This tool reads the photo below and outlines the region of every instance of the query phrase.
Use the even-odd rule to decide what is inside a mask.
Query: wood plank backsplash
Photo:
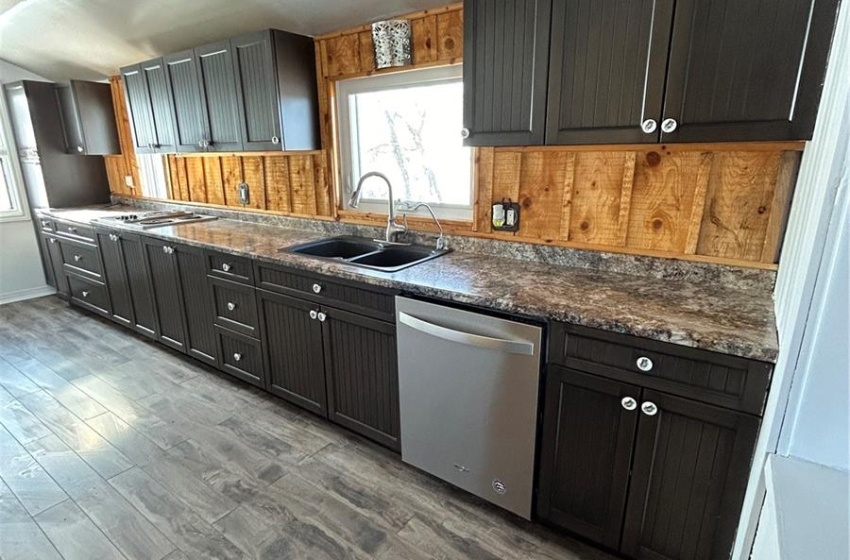
[[[473,221],[447,223],[450,233],[588,249],[671,257],[775,269],[803,146],[799,143],[738,143],[734,144],[479,148],[475,152]],[[237,196],[239,182],[248,183],[252,199],[245,209],[379,225],[386,217],[339,209],[339,172],[335,163],[336,144],[331,111],[336,80],[398,70],[374,70],[370,26],[361,26],[315,39],[323,151],[291,153],[178,154],[164,157],[171,200],[241,208]],[[411,20],[414,67],[461,63],[463,46],[462,4],[404,16]],[[521,226],[517,233],[493,232],[489,222],[492,204],[508,197],[521,204]],[[105,157],[113,192],[132,196],[133,192],[124,186],[124,175],[135,173],[133,157],[125,155]],[[126,109],[118,122],[124,145],[130,138]],[[430,231],[435,228],[426,220],[411,220],[413,228]],[[113,94],[123,102],[120,80],[113,79]]]

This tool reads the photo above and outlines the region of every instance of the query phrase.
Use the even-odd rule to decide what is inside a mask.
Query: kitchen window
[[[27,217],[23,202],[20,176],[17,170],[14,151],[14,144],[10,122],[3,94],[0,90],[0,221],[18,220]]]
[[[369,171],[380,171],[392,181],[395,199],[429,203],[441,218],[470,220],[472,216],[472,149],[463,146],[461,137],[463,102],[462,66],[453,66],[414,70],[341,81],[337,83],[337,113],[339,121],[340,157],[345,204],[361,176]],[[365,182],[359,211],[386,213],[386,190],[382,181]]]

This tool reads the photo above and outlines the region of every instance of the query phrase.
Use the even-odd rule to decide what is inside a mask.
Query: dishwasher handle
[[[399,312],[399,322],[416,330],[435,337],[461,344],[479,347],[514,354],[533,356],[535,348],[532,342],[507,340],[469,333],[448,328],[425,321],[404,312]]]

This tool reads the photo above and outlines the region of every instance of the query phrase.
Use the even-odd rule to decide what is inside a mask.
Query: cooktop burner
[[[180,211],[168,212],[157,212],[149,212],[122,214],[98,218],[94,221],[105,224],[114,224],[119,223],[125,226],[141,229],[148,229],[190,223],[213,220],[217,219],[217,217],[198,214],[191,212]]]

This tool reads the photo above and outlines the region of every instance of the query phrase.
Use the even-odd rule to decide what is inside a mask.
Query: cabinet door
[[[139,64],[120,69],[125,87],[127,105],[129,110],[134,146],[137,153],[151,153],[153,145],[156,141],[156,134],[152,112],[151,101],[146,80],[141,68]]]
[[[141,70],[145,78],[150,98],[154,128],[154,137],[149,151],[155,153],[175,152],[174,125],[172,108],[167,77],[162,59],[156,59],[141,64]]]
[[[195,53],[206,133],[205,143],[208,151],[238,151],[242,149],[237,92],[230,41],[223,41],[195,49]]]
[[[645,389],[643,394],[621,551],[633,558],[683,560],[712,559],[729,559],[743,499],[759,423],[756,417]]]
[[[464,55],[463,59],[464,105],[464,134],[466,146],[536,145],[544,143],[550,26],[551,0],[471,0],[464,3]]]
[[[276,78],[277,74],[271,32],[263,31],[231,39],[231,46],[233,54],[243,148],[248,151],[269,151],[281,149],[281,125]]]
[[[163,57],[163,62],[171,92],[171,97],[174,115],[174,128],[176,148],[177,152],[191,152],[203,150],[206,136],[202,103],[194,51],[188,50]]]
[[[636,0],[625,3],[619,0],[554,0],[553,6],[546,144],[638,143],[658,141],[674,0]]]
[[[66,276],[64,270],[61,248],[55,236],[43,234],[45,235],[47,247],[47,258],[49,262],[56,285],[55,286],[60,297],[67,300],[70,296],[70,292]]]
[[[96,230],[96,237],[103,264],[103,271],[112,310],[111,316],[114,321],[125,326],[132,327],[134,324],[132,299],[127,274],[121,252],[120,238],[118,233],[106,231]]]
[[[56,84],[55,92],[60,112],[64,143],[66,153],[71,154],[86,154],[84,133],[76,101],[73,88],[70,83]]]
[[[207,281],[205,255],[202,249],[177,245],[175,249],[174,256],[179,275],[186,322],[186,349],[189,355],[215,366],[218,365],[216,336],[214,328],[214,316],[213,299],[210,287]]]
[[[186,336],[184,312],[184,306],[180,286],[180,280],[173,251],[175,246],[158,240],[147,238],[142,238],[142,242],[145,253],[145,263],[150,276],[153,305],[157,319],[157,339],[164,344],[182,352],[186,351]]]
[[[302,300],[258,290],[258,297],[266,373],[268,377],[268,391],[325,417],[327,408],[322,339],[322,324],[311,316],[311,311],[317,314],[319,306]]]
[[[151,338],[158,338],[158,333],[157,321],[150,278],[144,254],[144,249],[140,236],[122,232],[119,236],[119,242],[133,306],[134,327],[137,332]]]
[[[812,135],[837,8],[837,0],[677,0],[674,22],[664,114],[664,119],[671,119],[662,129],[662,142],[787,140],[809,139]]]
[[[323,326],[323,335],[328,401],[328,419],[397,451],[400,449],[399,395],[395,325],[335,309],[323,308],[319,318]]]
[[[546,384],[537,513],[540,517],[612,548],[618,547],[626,500],[635,431],[639,413],[637,409],[641,388],[631,385],[580,373],[551,365]]]

